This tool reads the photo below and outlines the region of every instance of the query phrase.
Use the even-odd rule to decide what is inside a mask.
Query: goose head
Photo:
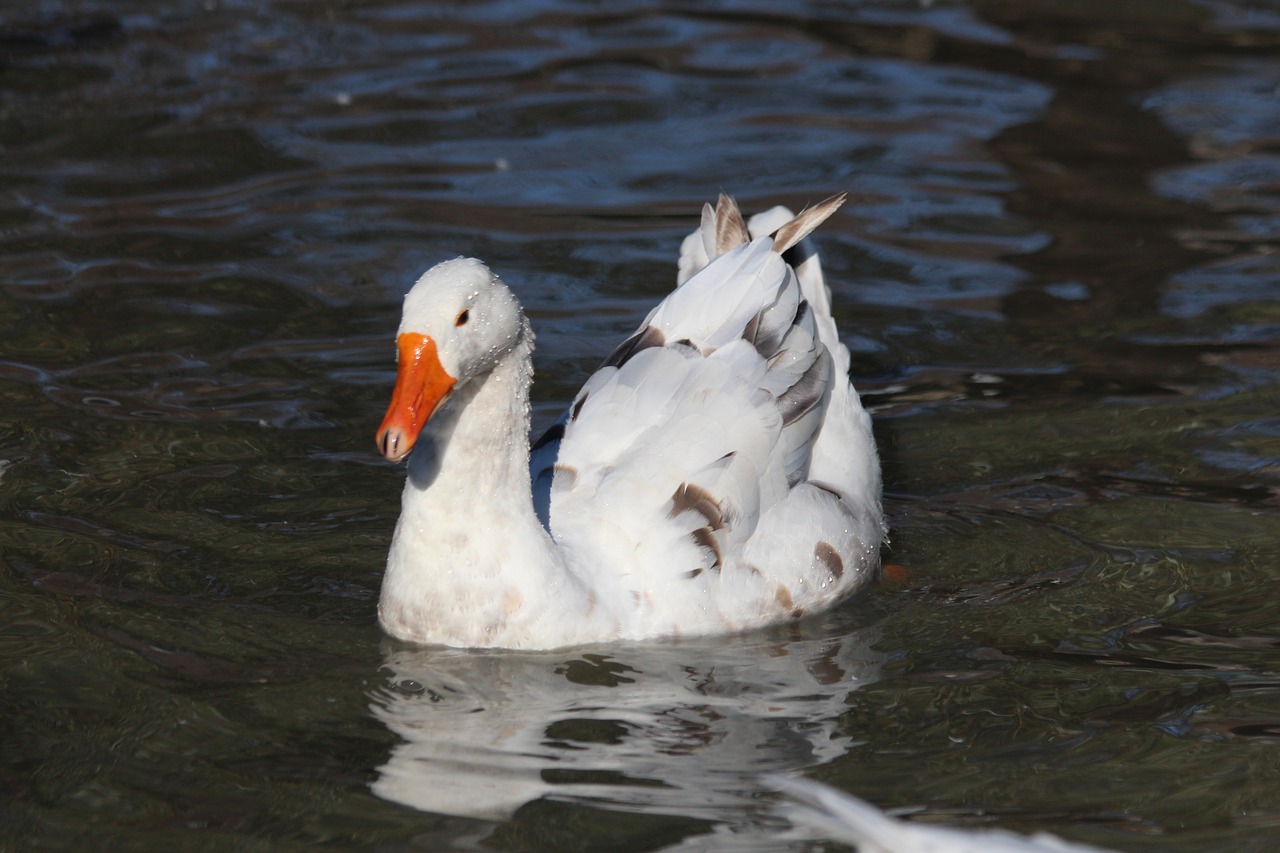
[[[396,463],[409,455],[427,421],[460,387],[492,370],[523,336],[525,327],[520,307],[512,292],[480,261],[470,258],[458,258],[435,265],[422,276],[405,297],[402,319],[397,335],[398,371],[391,402],[376,437],[379,449],[388,460]]]

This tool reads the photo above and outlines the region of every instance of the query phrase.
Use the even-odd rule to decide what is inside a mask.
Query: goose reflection
[[[760,791],[759,774],[823,764],[846,752],[852,744],[837,728],[849,692],[877,678],[882,657],[871,649],[873,629],[818,636],[826,619],[744,636],[668,644],[616,645],[539,653],[483,652],[402,646],[389,641],[384,650],[387,683],[373,694],[372,713],[401,739],[371,787],[379,797],[432,813],[501,820],[525,803],[544,797],[593,803],[602,807],[732,821],[732,812],[754,805]]]

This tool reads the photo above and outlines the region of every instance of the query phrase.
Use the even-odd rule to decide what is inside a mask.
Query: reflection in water
[[[602,806],[707,819],[734,820],[731,810],[747,807],[761,791],[757,775],[826,763],[848,751],[852,742],[838,727],[848,693],[877,678],[882,656],[870,648],[875,633],[868,629],[837,638],[751,635],[707,642],[609,647],[598,652],[496,653],[414,648],[389,643],[384,653],[389,684],[374,695],[373,714],[405,742],[394,748],[372,788],[378,796],[426,811],[499,820],[540,797],[589,801]]]
[[[831,838],[856,845],[860,853],[1107,853],[1101,848],[1070,843],[1048,833],[1025,836],[998,829],[966,829],[910,823],[895,819],[866,802],[824,785],[807,780],[772,777],[768,781],[794,799],[785,810],[797,824],[810,827]]]

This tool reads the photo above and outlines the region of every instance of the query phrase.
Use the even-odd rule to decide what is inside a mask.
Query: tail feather
[[[756,237],[773,234],[773,249],[780,254],[794,248],[837,210],[847,198],[847,193],[841,193],[795,215],[781,205],[752,217],[750,223],[746,222],[735,200],[721,193],[715,208],[708,204],[703,206],[700,226],[682,242],[678,268],[677,284],[682,285],[705,267],[709,262]],[[799,267],[808,255],[791,259]]]
[[[842,192],[829,198],[810,208],[806,208],[776,231],[774,237],[774,250],[781,254],[794,246],[806,237],[834,213],[847,200],[847,193]]]
[[[719,256],[740,245],[748,243],[751,239],[746,222],[735,200],[722,193],[719,197],[714,215],[715,221],[715,256]]]

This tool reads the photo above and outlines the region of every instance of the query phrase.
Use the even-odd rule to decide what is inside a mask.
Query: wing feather
[[[716,208],[704,207],[702,225],[682,242],[678,285],[591,378],[530,454],[538,512],[576,569],[608,600],[634,601],[633,621],[659,617],[653,590],[670,597],[670,585],[683,579],[697,588],[735,583],[768,606],[798,612],[787,584],[811,577],[847,583],[880,540],[879,511],[859,516],[842,497],[859,482],[879,484],[878,468],[850,473],[834,442],[861,442],[876,466],[868,422],[846,377],[849,354],[836,335],[829,295],[815,256],[802,240],[842,203],[840,195],[794,217],[781,207],[744,221],[735,203],[723,195]],[[664,602],[666,619],[693,631],[707,617],[708,599],[691,594],[686,604]],[[724,604],[744,611],[742,600]],[[811,485],[819,472],[828,480]]]

